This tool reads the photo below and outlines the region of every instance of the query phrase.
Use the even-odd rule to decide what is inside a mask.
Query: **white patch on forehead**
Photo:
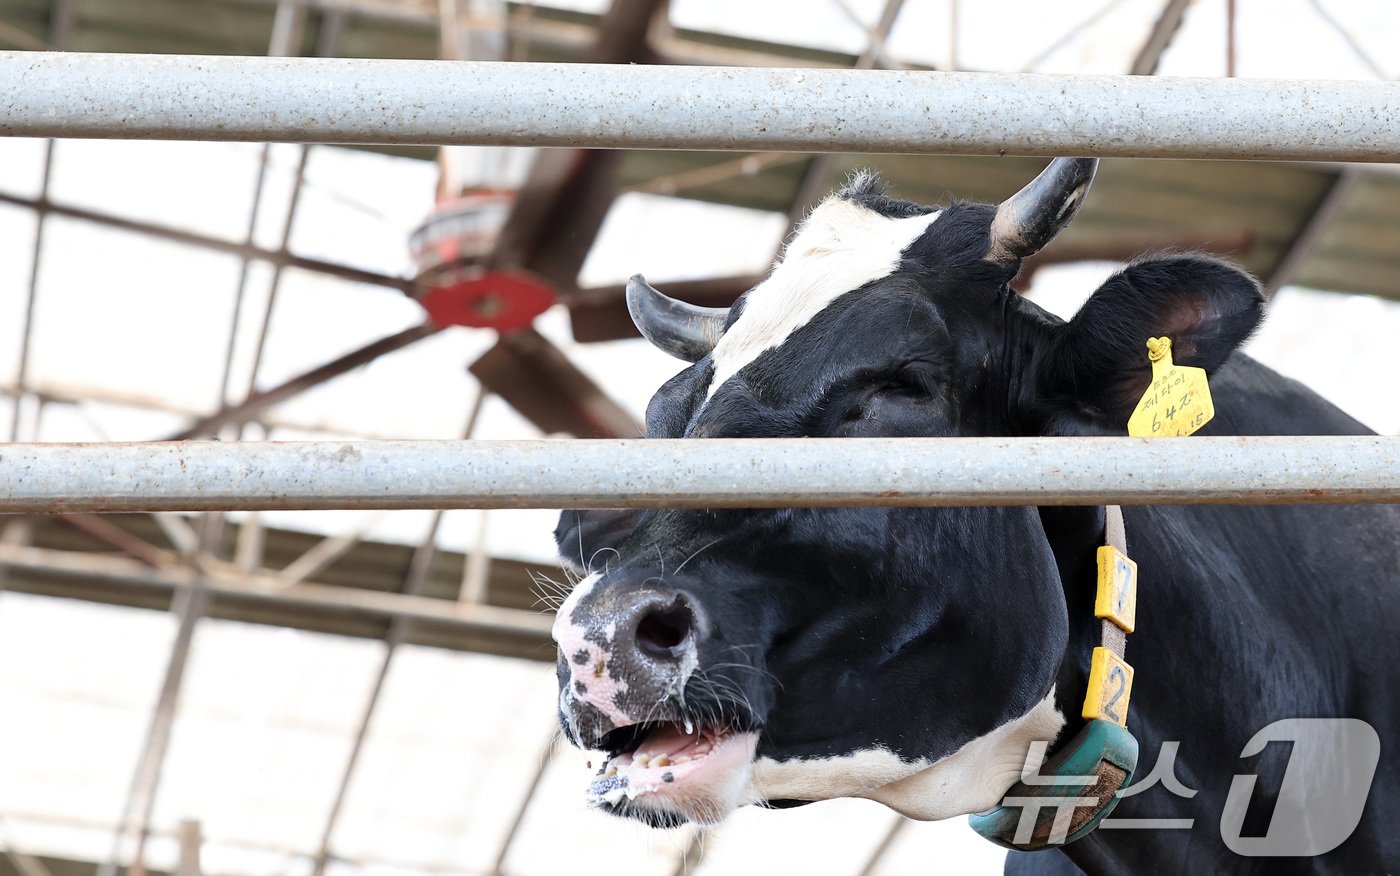
[[[895,272],[902,253],[940,215],[938,211],[905,218],[890,218],[842,198],[830,198],[817,207],[803,223],[770,276],[748,293],[741,316],[722,337],[712,352],[714,371],[707,398],[736,373],[766,351],[776,347],[842,295]]]
[[[1053,691],[1026,714],[970,742],[951,755],[937,761],[904,761],[888,749],[876,748],[838,757],[779,761],[766,758],[757,759],[748,797],[752,800],[777,799],[820,800],[841,797],[862,797],[875,800],[909,817],[921,820],[936,820],[983,811],[996,805],[1019,778],[1032,742],[1055,740],[1066,721],[1055,705]]]

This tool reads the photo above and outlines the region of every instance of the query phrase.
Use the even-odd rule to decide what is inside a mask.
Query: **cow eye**
[[[928,369],[915,366],[906,366],[888,377],[880,388],[881,393],[912,398],[927,398],[936,394],[937,382],[935,377]]]

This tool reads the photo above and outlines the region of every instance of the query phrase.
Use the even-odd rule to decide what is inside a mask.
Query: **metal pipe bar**
[[[1400,160],[1400,84],[1388,82],[1237,80],[880,71],[764,69],[470,62],[28,53],[3,52],[0,60],[0,135],[153,139],[275,140],[340,143],[408,143],[893,153],[992,154],[1373,161]]]
[[[1083,438],[772,439],[309,442],[301,443],[171,442],[116,444],[15,444],[0,450],[0,512],[38,513],[361,508],[566,508],[988,505],[1400,503],[1400,436],[1270,436],[1175,439]]]

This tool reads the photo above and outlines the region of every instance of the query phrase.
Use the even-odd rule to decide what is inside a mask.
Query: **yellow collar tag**
[[[1174,365],[1172,359],[1170,337],[1147,339],[1148,357],[1152,367],[1152,380],[1128,421],[1128,434],[1133,437],[1186,436],[1196,432],[1213,418],[1215,412],[1204,368]]]

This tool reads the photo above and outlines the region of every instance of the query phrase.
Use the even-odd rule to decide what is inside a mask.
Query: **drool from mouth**
[[[636,818],[657,827],[672,827],[691,821],[716,824],[736,808],[749,784],[758,735],[709,725],[692,726],[669,722],[635,724],[613,731],[604,741],[603,748],[611,754],[591,784],[588,796],[590,804],[618,815]]]

